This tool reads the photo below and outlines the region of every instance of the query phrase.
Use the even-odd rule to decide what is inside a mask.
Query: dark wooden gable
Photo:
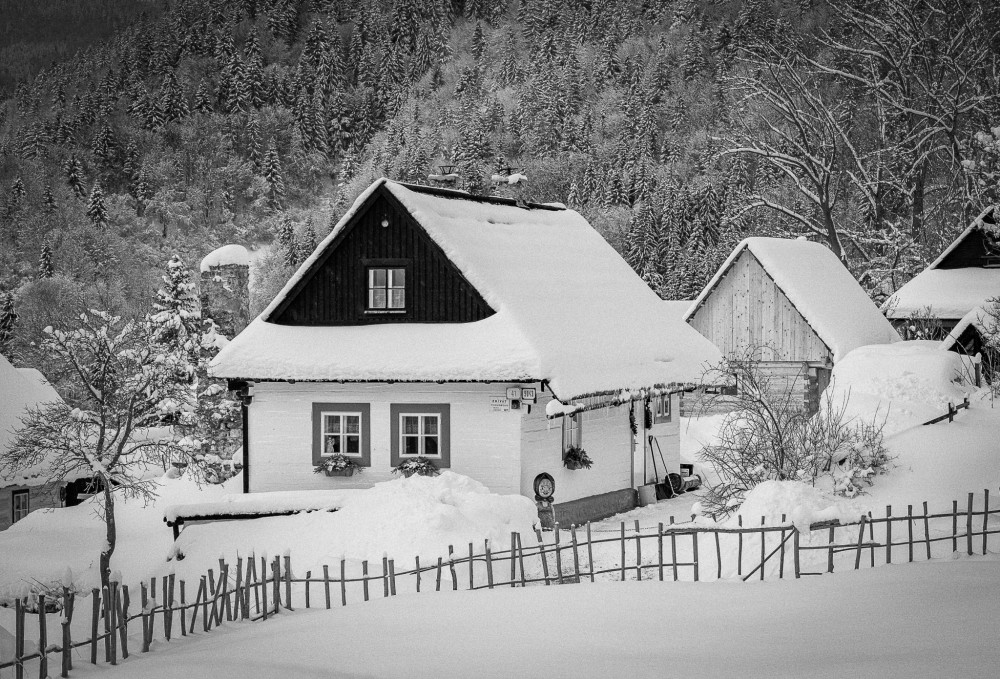
[[[381,185],[369,198],[267,320],[275,323],[289,325],[351,325],[407,322],[411,323],[474,322],[496,313],[404,207],[385,187]],[[402,267],[406,269],[406,310],[401,313],[372,312],[367,310],[367,271],[370,266]]]
[[[964,237],[942,260],[935,268],[942,269],[948,269],[991,266],[992,267],[1000,266],[1000,238],[993,232],[979,227],[971,230]]]

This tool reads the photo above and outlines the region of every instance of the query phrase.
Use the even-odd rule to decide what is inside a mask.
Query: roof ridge
[[[508,206],[529,210],[566,211],[568,208],[547,204],[528,202],[500,196],[491,195],[473,194],[463,190],[396,181],[383,178],[386,182],[393,183],[412,191],[444,198],[462,200]]]

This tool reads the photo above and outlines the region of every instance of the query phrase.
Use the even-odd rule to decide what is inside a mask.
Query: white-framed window
[[[362,413],[344,412],[323,412],[321,432],[322,445],[321,456],[341,455],[361,457],[363,448],[362,419]]]
[[[577,413],[562,417],[562,448],[564,452],[571,447],[575,447],[582,448],[582,413]]]
[[[368,267],[368,302],[367,309],[372,310],[401,311],[406,309],[406,270],[402,267]]]
[[[399,413],[399,453],[401,457],[411,457],[422,456],[432,458],[441,458],[441,415],[436,413],[432,414],[422,413]]]
[[[654,423],[666,423],[670,422],[672,417],[671,408],[671,396],[668,392],[652,398],[651,406],[653,411],[653,419]]]
[[[12,496],[12,524],[26,517],[30,510],[30,490],[21,490],[13,491]]]

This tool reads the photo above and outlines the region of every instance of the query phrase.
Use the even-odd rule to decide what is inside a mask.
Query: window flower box
[[[440,471],[434,463],[425,457],[420,456],[403,460],[398,466],[393,469],[394,474],[398,473],[408,478],[414,474],[424,476],[436,476],[440,474]]]
[[[318,474],[323,473],[329,477],[337,476],[344,477],[353,476],[356,472],[359,473],[364,470],[353,459],[342,454],[337,454],[326,458],[319,464],[314,467],[314,473]]]

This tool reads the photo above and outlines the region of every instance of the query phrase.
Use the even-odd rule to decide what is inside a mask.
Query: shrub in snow
[[[815,485],[820,478],[828,478],[834,491],[845,496],[855,496],[875,475],[886,472],[890,459],[883,442],[882,426],[877,413],[871,422],[856,421],[845,414],[846,402],[824,398],[819,412],[810,417],[793,401],[793,385],[786,382],[783,388],[772,383],[749,354],[743,357],[725,360],[706,374],[706,384],[737,383],[736,395],[725,397],[735,404],[735,409],[726,416],[718,434],[718,443],[701,449],[700,458],[714,466],[720,482],[708,488],[701,505],[703,512],[714,517],[730,515],[739,507],[747,491],[768,480],[795,480]]]
[[[325,458],[320,464],[314,467],[314,473],[320,474],[325,472],[329,475],[333,473],[341,472],[345,475],[349,475],[362,472],[364,468],[357,465],[353,459],[342,454],[337,454],[330,457]]]
[[[593,462],[584,449],[576,446],[571,446],[565,450],[563,458],[563,464],[567,469],[574,470],[584,468],[588,469],[592,467]]]
[[[440,474],[440,471],[432,461],[425,457],[421,456],[415,458],[403,460],[400,464],[393,469],[393,474],[402,473],[406,478],[413,475],[428,476],[436,476]]]

